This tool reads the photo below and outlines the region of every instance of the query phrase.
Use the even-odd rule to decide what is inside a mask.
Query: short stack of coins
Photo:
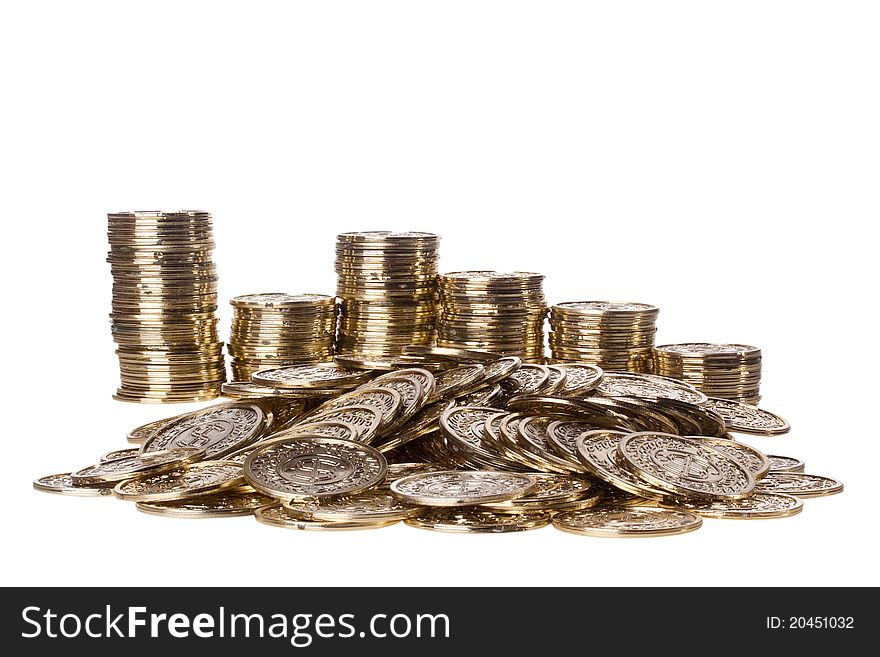
[[[344,233],[337,236],[335,268],[338,276],[337,295],[340,300],[337,343],[337,353],[363,358],[387,358],[399,355],[405,345],[432,345],[436,339],[437,274],[439,237],[432,233],[372,231]]]
[[[527,362],[544,362],[544,323],[548,307],[543,292],[544,275],[529,272],[461,271],[445,274],[440,277],[440,309],[438,321],[438,345],[442,347],[483,350],[506,356],[516,356]]]
[[[659,310],[656,306],[640,303],[599,301],[562,302],[551,307],[549,342],[552,359],[559,362],[576,361],[594,364],[607,371],[651,372],[653,348],[656,330],[655,325]]]
[[[327,295],[311,294],[260,293],[235,297],[230,302],[233,308],[233,317],[228,349],[231,359],[232,373],[234,381],[249,381],[255,372],[266,369],[308,363],[327,362],[333,357],[336,323],[336,298]]]
[[[709,397],[732,400],[754,405],[759,404],[762,356],[760,348],[740,344],[684,343],[657,346],[654,353],[654,373],[664,376],[679,379],[691,384]]]
[[[217,398],[225,378],[224,356],[217,332],[217,271],[212,259],[214,245],[211,214],[187,211],[169,213],[149,211],[108,214],[109,261],[113,280],[111,327],[120,363],[121,385],[115,399],[136,402],[193,402]]]

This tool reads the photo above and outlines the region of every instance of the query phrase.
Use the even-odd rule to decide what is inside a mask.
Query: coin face
[[[558,418],[550,416],[529,416],[523,418],[517,425],[516,431],[519,444],[527,448],[541,459],[543,469],[562,474],[581,471],[580,464],[559,456],[551,447],[549,439],[549,425]]]
[[[380,487],[352,495],[338,496],[321,500],[284,502],[285,510],[292,515],[308,519],[331,521],[361,521],[384,520],[400,520],[415,515],[425,508],[411,504],[392,494],[388,487]]]
[[[618,448],[621,438],[628,434],[623,432],[607,430],[591,430],[582,434],[575,441],[576,454],[578,458],[588,472],[617,488],[642,498],[653,499],[659,499],[666,495],[663,491],[650,485],[646,482],[621,465],[618,456]]]
[[[725,453],[741,461],[748,469],[756,480],[763,478],[770,469],[770,461],[767,456],[755,448],[737,441],[712,437],[688,436]]]
[[[217,461],[204,461],[189,465],[179,470],[130,479],[119,483],[114,489],[114,495],[122,500],[141,502],[178,500],[238,487],[244,485],[244,477],[241,464],[233,462]]]
[[[174,448],[195,448],[205,450],[207,459],[216,460],[241,449],[259,438],[269,425],[269,418],[260,406],[250,403],[233,403],[219,405],[189,414],[166,426],[156,433],[143,444],[141,450],[143,454]]]
[[[258,384],[248,381],[236,381],[222,384],[221,389],[221,393],[225,396],[237,398],[243,398],[266,397],[277,395],[279,393],[278,389],[269,386]]]
[[[550,371],[546,366],[526,363],[518,368],[507,377],[501,381],[502,388],[509,394],[524,395],[537,393],[542,388],[546,385],[550,378]]]
[[[366,443],[373,441],[376,437],[382,425],[383,414],[381,410],[375,406],[358,405],[343,407],[325,411],[308,418],[310,423],[323,422],[334,422],[348,425],[357,431],[357,440]]]
[[[755,480],[745,465],[735,458],[697,441],[670,434],[647,432],[640,432],[623,436],[618,446],[618,457],[622,465],[652,486],[677,496],[719,499],[739,499],[751,493],[755,486]]]
[[[276,438],[299,435],[318,435],[332,437],[347,440],[358,440],[359,434],[357,427],[343,422],[324,420],[325,421],[305,422],[297,423],[289,428],[271,435],[271,438]]]
[[[408,526],[430,530],[457,533],[504,533],[524,531],[544,527],[552,521],[550,513],[540,511],[512,513],[486,509],[470,508],[435,508],[422,510],[419,514],[404,521]]]
[[[398,393],[401,399],[401,410],[396,419],[384,430],[389,433],[400,427],[410,420],[427,401],[428,397],[424,392],[419,378],[406,376],[390,377],[374,383],[375,388],[388,388]]]
[[[310,306],[332,304],[334,303],[333,297],[317,294],[302,294],[292,295],[284,293],[260,293],[237,296],[231,299],[230,303],[234,306],[245,308],[264,309]]]
[[[456,506],[468,506],[508,500],[523,496],[537,483],[531,476],[518,473],[495,471],[459,471],[449,470],[439,472],[416,474],[396,480],[391,485],[391,489],[394,494],[414,504],[445,507]]]
[[[34,480],[33,487],[38,491],[70,496],[87,497],[104,497],[112,495],[112,485],[107,484],[101,485],[76,484],[69,473],[60,473],[62,474],[48,475]]]
[[[398,369],[379,376],[373,380],[373,385],[378,385],[388,380],[395,381],[400,378],[415,379],[420,385],[422,389],[422,393],[430,400],[435,394],[436,385],[435,376],[431,372],[426,369],[413,367]]]
[[[506,378],[518,369],[522,364],[521,358],[514,356],[506,356],[489,363],[484,364],[485,368],[484,375],[484,384],[488,385],[497,383]]]
[[[346,388],[355,387],[368,380],[372,377],[372,373],[368,371],[347,370],[332,363],[318,363],[320,364],[301,365],[275,369],[263,370],[254,374],[252,378],[254,382],[278,388],[307,389],[312,388]]]
[[[429,472],[443,471],[446,468],[430,463],[406,462],[398,463],[388,464],[387,478],[385,483],[390,487],[390,483],[397,479],[414,474]]]
[[[827,477],[796,472],[772,472],[759,482],[756,488],[756,492],[787,494],[802,498],[818,497],[840,493],[843,489],[843,484],[837,480]]]
[[[482,364],[469,364],[442,371],[436,375],[435,398],[450,398],[465,394],[482,383],[485,369]]]
[[[101,456],[99,460],[103,462],[117,459],[137,456],[140,452],[140,448],[125,448],[108,452]]]
[[[804,462],[798,459],[793,457],[774,455],[766,455],[770,463],[770,472],[803,472],[805,467]]]
[[[499,402],[503,396],[503,389],[497,384],[481,388],[456,399],[454,403],[461,406],[491,406]]]
[[[342,408],[354,406],[358,407],[365,406],[372,406],[380,411],[380,422],[377,432],[381,432],[393,423],[403,410],[403,400],[400,393],[392,387],[380,387],[371,386],[367,387],[360,387],[349,393],[323,403],[315,412],[315,418],[325,413]]]
[[[563,396],[581,396],[588,393],[599,385],[604,376],[603,370],[597,366],[583,363],[561,363],[558,365],[566,374],[566,382],[557,393]]]
[[[678,344],[662,345],[655,348],[659,351],[687,355],[699,356],[716,355],[720,354],[742,356],[758,353],[759,355],[761,350],[753,346],[738,344],[700,343],[682,343]]]
[[[671,399],[699,405],[706,403],[708,397],[691,386],[682,382],[644,374],[606,373],[595,389],[598,394],[609,397],[629,397],[653,399]]]
[[[389,526],[399,522],[397,519],[376,521],[326,521],[298,518],[286,512],[281,504],[275,504],[266,506],[257,509],[254,514],[257,521],[271,526],[306,531],[312,530],[321,531],[350,530],[375,529]]]
[[[408,345],[403,348],[402,354],[427,357],[442,360],[449,360],[459,363],[471,362],[482,363],[490,363],[499,359],[500,355],[488,351],[463,349],[446,347],[438,347],[422,345]]]
[[[319,436],[297,436],[270,440],[250,454],[245,462],[244,471],[248,483],[257,490],[282,500],[302,500],[303,498],[353,494],[375,487],[385,480],[387,469],[386,461],[380,452],[362,443]]]
[[[216,518],[235,517],[252,515],[256,509],[277,502],[273,498],[253,491],[235,489],[217,493],[197,496],[181,500],[158,502],[138,502],[136,506],[137,510],[149,514],[169,517],[190,518]]]
[[[172,448],[165,450],[140,454],[136,456],[101,462],[78,471],[71,474],[72,481],[77,484],[84,484],[89,485],[96,484],[113,483],[148,474],[156,474],[180,468],[205,458],[206,454],[205,450],[201,448]]]
[[[531,473],[530,476],[536,480],[536,484],[526,495],[511,501],[491,503],[483,505],[498,510],[502,510],[514,508],[523,509],[531,508],[540,509],[578,500],[588,496],[593,488],[589,480],[579,477],[548,473]]]
[[[696,513],[704,517],[746,519],[763,519],[787,517],[801,512],[803,508],[803,501],[790,495],[756,492],[742,499],[721,501],[713,500],[705,501],[668,499],[661,501],[661,506],[672,508],[682,508]]]
[[[129,443],[141,444],[151,437],[162,428],[187,414],[183,414],[169,418],[165,418],[148,423],[135,428],[128,432],[126,438]]]
[[[703,524],[700,516],[687,511],[651,507],[624,506],[620,507],[599,507],[562,513],[554,517],[553,525],[558,529],[571,533],[595,536],[612,537],[666,536],[686,533],[697,529]]]
[[[729,431],[772,436],[784,434],[790,432],[790,425],[786,420],[775,414],[751,405],[725,399],[711,398],[706,403],[707,408],[715,412],[723,418]]]
[[[589,431],[594,431],[598,429],[592,422],[578,420],[563,419],[552,421],[547,428],[548,446],[560,456],[569,460],[573,459],[578,460],[576,442],[578,437]],[[620,432],[618,438],[625,433]]]

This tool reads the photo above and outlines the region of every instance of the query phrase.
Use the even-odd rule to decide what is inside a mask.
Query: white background
[[[479,2],[82,2],[4,3],[0,20],[3,240],[3,527],[2,584],[275,584],[784,585],[879,584],[876,547],[877,427],[877,237],[880,125],[878,7],[874,2]],[[34,492],[32,478],[85,466],[109,449],[124,447],[126,430],[194,407],[129,405],[111,400],[118,376],[109,329],[110,281],[105,230],[107,211],[182,208],[214,212],[225,335],[229,296],[266,290],[334,292],[334,234],[352,229],[418,229],[442,234],[441,269],[513,268],[545,272],[549,300],[627,299],[660,305],[658,341],[734,340],[760,346],[765,353],[764,405],[792,421],[790,436],[748,441],[769,452],[801,457],[812,473],[836,476],[847,484],[843,495],[808,501],[800,517],[775,521],[707,520],[702,530],[682,537],[628,541],[571,536],[549,528],[517,535],[457,536],[396,527],[361,533],[299,533],[262,526],[250,519],[185,521],[146,516],[115,500],[63,498]]]

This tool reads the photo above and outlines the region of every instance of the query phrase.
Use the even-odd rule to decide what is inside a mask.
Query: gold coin
[[[790,495],[756,492],[745,498],[736,500],[712,501],[681,500],[668,498],[660,501],[661,506],[669,508],[682,508],[696,513],[705,517],[743,519],[762,519],[787,517],[800,513],[803,508],[803,501]]]
[[[793,457],[774,455],[766,455],[770,462],[770,472],[804,472],[805,465],[804,462],[799,459]]]
[[[121,500],[140,502],[156,502],[178,500],[240,487],[244,484],[244,475],[241,464],[235,462],[219,461],[202,461],[174,471],[143,476],[121,482],[114,488],[113,494]]]
[[[205,458],[206,454],[203,448],[180,447],[146,453],[142,453],[136,456],[101,462],[70,474],[74,484],[90,485],[115,483],[140,476],[158,474],[178,469]]]
[[[70,496],[85,497],[102,497],[111,496],[113,488],[111,484],[78,484],[72,478],[70,473],[60,473],[62,474],[49,475],[39,478],[33,481],[33,487],[38,491]]]
[[[280,503],[266,506],[257,509],[254,514],[257,521],[270,526],[307,531],[311,530],[322,531],[350,530],[373,529],[382,528],[395,524],[400,521],[396,519],[390,520],[357,522],[351,521],[326,521],[296,518],[285,511]]]
[[[436,508],[425,510],[413,517],[407,518],[404,523],[412,527],[452,533],[506,533],[523,531],[540,528],[549,524],[551,520],[550,513],[538,511],[523,513],[507,513],[495,510],[472,508],[460,508],[454,509]]]
[[[322,500],[290,501],[284,503],[284,510],[299,518],[328,521],[349,521],[400,520],[414,515],[423,510],[422,506],[410,504],[392,494],[391,490],[385,486],[351,495],[339,496]]]
[[[149,514],[169,517],[188,518],[216,518],[235,517],[253,515],[256,509],[276,502],[273,498],[263,495],[252,490],[233,489],[233,490],[199,496],[180,500],[159,502],[136,502],[136,510]]]
[[[622,506],[620,507],[598,507],[558,514],[553,519],[553,526],[563,531],[576,534],[606,537],[633,537],[666,536],[681,534],[696,530],[703,524],[699,515],[683,510],[635,506]]]
[[[836,494],[842,492],[844,487],[842,483],[832,478],[795,472],[771,472],[756,485],[756,492],[787,494],[802,498],[818,497]]]

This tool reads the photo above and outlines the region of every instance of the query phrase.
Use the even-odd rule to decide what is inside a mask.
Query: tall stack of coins
[[[654,353],[654,373],[687,381],[709,397],[727,399],[755,405],[760,401],[761,349],[752,346],[737,344],[686,343],[657,346]]]
[[[373,231],[344,233],[337,236],[336,251],[337,295],[340,299],[340,312],[338,322],[337,353],[365,358],[393,357],[400,354],[404,346],[412,344],[431,345],[436,339],[435,316],[439,236],[430,233]]]
[[[336,324],[336,307],[335,298],[327,295],[311,294],[260,293],[235,297],[230,301],[234,313],[228,348],[232,361],[232,372],[234,381],[250,381],[252,374],[260,370],[307,363],[325,362],[332,359]]]
[[[113,278],[111,325],[120,365],[121,385],[114,397],[119,400],[137,402],[190,402],[216,398],[225,379],[224,356],[217,332],[217,272],[211,256],[214,246],[211,214],[204,212],[179,212],[167,213],[150,211],[108,214],[109,261]]]
[[[484,350],[508,356],[517,356],[528,362],[544,361],[544,324],[547,308],[542,286],[544,275],[526,272],[462,271],[445,274],[440,277],[440,298],[441,304],[438,322],[438,345],[442,347]]]
[[[626,371],[646,373],[651,371],[652,351],[656,330],[655,323],[660,309],[648,304],[627,302],[583,301],[559,303],[551,308],[549,342],[552,357],[554,361],[576,361],[594,364],[606,371]]]

